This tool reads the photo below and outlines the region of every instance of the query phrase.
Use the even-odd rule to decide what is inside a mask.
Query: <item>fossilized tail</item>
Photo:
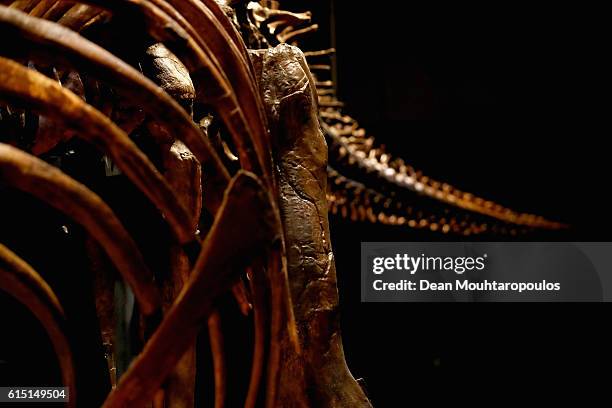
[[[568,228],[566,224],[548,220],[541,216],[519,212],[437,180],[432,179],[409,165],[406,161],[388,152],[349,115],[343,111],[344,103],[337,98],[330,57],[335,53],[335,48],[304,52],[316,82],[321,123],[327,138],[330,153],[328,201],[331,212],[353,220],[376,222],[392,225],[402,225],[420,229],[465,235],[479,234],[502,235],[514,235],[535,229],[556,230]],[[311,12],[297,13],[278,9],[278,2],[267,7],[253,2],[249,6],[254,20],[265,34],[269,43],[287,43],[298,45],[300,39],[319,27],[311,21]]]

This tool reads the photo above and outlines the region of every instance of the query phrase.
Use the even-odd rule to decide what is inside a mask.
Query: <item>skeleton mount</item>
[[[60,384],[70,388],[70,407],[203,407],[212,398],[215,407],[371,407],[369,400],[345,364],[340,333],[335,269],[327,211],[358,221],[370,221],[455,234],[516,234],[529,229],[559,229],[565,226],[538,216],[516,212],[431,179],[381,149],[342,108],[329,75],[328,50],[302,52],[295,46],[299,38],[317,29],[309,14],[279,10],[277,2],[193,0],[2,0],[0,12],[0,207],[9,216],[0,223],[0,288],[38,319],[56,353]]]

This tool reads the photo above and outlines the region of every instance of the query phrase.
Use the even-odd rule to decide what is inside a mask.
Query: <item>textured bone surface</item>
[[[336,275],[327,217],[326,184],[327,147],[318,122],[317,100],[313,80],[301,51],[295,47],[283,44],[271,49],[253,52],[252,57],[268,113],[275,147],[274,155],[279,171],[279,204],[285,233],[290,291],[304,359],[307,392],[313,406],[330,407],[369,407],[370,403],[346,366],[340,334]]]
[[[160,147],[164,171],[164,175],[175,192],[177,197],[189,210],[193,217],[191,221],[192,233],[196,235],[202,207],[202,177],[200,163],[184,144],[168,133],[152,119],[148,122],[148,129],[155,138],[161,142]],[[150,78],[184,107],[188,112],[192,111],[195,89],[188,71],[181,61],[162,44],[157,42],[146,50],[145,70]],[[180,408],[194,407],[194,401],[196,370],[196,347],[193,341],[178,362],[175,368],[165,381],[163,393],[163,402],[166,406]],[[174,243],[169,247],[169,274],[162,283],[162,299],[165,312],[169,310],[189,278],[190,261],[180,246]]]
[[[195,97],[195,89],[187,69],[180,60],[161,43],[156,43],[148,48],[146,52],[148,58],[150,58],[151,70],[149,74],[165,91],[176,99],[181,100],[193,100]]]

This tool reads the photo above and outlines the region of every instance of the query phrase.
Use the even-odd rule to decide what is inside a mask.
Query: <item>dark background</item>
[[[572,224],[572,231],[558,239],[609,242],[608,189],[610,150],[607,146],[605,79],[603,63],[603,10],[584,5],[499,3],[449,6],[440,2],[355,2],[335,1],[338,84],[339,98],[346,103],[346,111],[390,150],[429,175],[518,210],[532,212]],[[356,377],[363,377],[375,407],[434,406],[438,403],[518,402],[526,404],[577,397],[582,405],[603,391],[601,376],[610,371],[610,337],[606,322],[611,311],[609,305],[581,304],[366,304],[360,303],[359,270],[360,241],[436,240],[440,238],[405,229],[352,223],[332,217],[332,236],[337,265],[342,306],[343,336],[348,363]],[[314,18],[323,29],[302,44],[304,49],[328,48],[332,39],[329,27],[330,0],[284,2],[293,10],[313,10]]]

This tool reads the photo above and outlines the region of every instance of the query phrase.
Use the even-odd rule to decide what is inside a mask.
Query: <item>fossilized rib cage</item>
[[[264,50],[249,51],[236,26],[240,25],[249,44],[263,45],[266,36],[285,43],[313,30],[308,14],[296,14],[254,5],[249,10],[239,1],[238,18],[232,18],[234,11],[211,0],[87,0],[82,2],[40,1],[4,1],[0,9],[0,33],[5,40],[0,45],[0,96],[4,135],[0,135],[0,181],[5,195],[20,189],[59,211],[85,232],[90,272],[96,277],[95,296],[102,342],[108,345],[109,382],[114,386],[103,406],[194,406],[196,337],[207,328],[214,371],[214,406],[223,407],[228,388],[234,392],[240,385],[228,384],[221,316],[216,300],[229,292],[252,326],[253,339],[249,381],[237,393],[244,396],[244,406],[371,406],[345,365],[339,333],[335,273],[327,220],[327,191],[331,210],[353,218],[463,233],[482,233],[484,221],[528,227],[558,228],[562,226],[538,217],[518,214],[429,180],[373,146],[354,120],[342,113],[327,81],[318,82],[310,73],[303,53],[287,44]],[[57,354],[64,384],[70,388],[72,407],[79,401],[79,379],[75,377],[71,341],[61,300],[43,278],[15,253],[0,244],[0,287],[26,305],[45,327]],[[67,153],[74,138],[95,147],[109,177],[127,179],[156,210],[156,220],[166,228],[159,237],[125,226],[126,219],[88,186],[48,162]],[[144,345],[132,363],[116,350],[120,345],[113,287],[116,272],[131,289],[141,315],[139,336]],[[155,264],[141,246],[142,241],[162,241],[163,265]],[[423,194],[445,206],[431,206],[429,200],[407,206],[396,188]],[[331,167],[327,168],[327,148],[319,127],[319,114],[331,148]],[[367,186],[373,180],[385,180],[391,188],[381,192]],[[464,219],[444,219],[448,206],[456,209]],[[361,181],[349,180],[337,171],[352,171]],[[313,51],[305,56],[317,58],[327,53]],[[313,70],[326,71],[325,64],[313,64]]]
[[[16,1],[0,7],[0,30],[3,35],[0,62],[0,96],[5,103],[1,117],[8,130],[0,147],[0,177],[5,197],[14,190],[26,192],[62,213],[86,232],[89,267],[96,279],[95,296],[102,340],[107,346],[110,381],[114,385],[103,406],[187,406],[194,406],[195,340],[203,325],[207,327],[213,357],[215,406],[223,406],[226,396],[226,371],[221,324],[215,301],[229,291],[244,314],[251,314],[253,337],[250,380],[242,392],[245,406],[301,406],[324,405],[369,406],[369,402],[346,368],[339,336],[335,276],[329,236],[325,198],[326,147],[318,126],[316,101],[302,54],[290,47],[250,54],[223,7],[211,0],[93,1],[75,3],[59,1]],[[162,248],[168,264],[156,265],[142,253],[141,242],[96,192],[47,162],[76,137],[96,148],[109,176],[120,175],[131,182],[157,210],[157,216],[167,225],[168,235],[149,238],[169,243]],[[45,326],[59,358],[63,382],[71,390],[70,406],[76,406],[79,396],[79,378],[75,378],[69,334],[62,328],[68,324],[57,296],[41,276],[9,249],[1,246],[2,288],[29,308]],[[116,350],[120,345],[113,287],[115,270],[133,291],[141,318],[140,338],[145,344],[131,363]],[[304,148],[316,156],[288,161],[282,172],[272,171],[273,156],[282,168],[279,154],[288,157]],[[294,71],[291,78],[267,74],[280,64]],[[276,92],[264,107],[259,84]],[[292,172],[295,164],[309,170],[307,175]],[[301,221],[313,227],[303,232]],[[202,205],[210,217],[201,217]],[[117,367],[122,374],[115,385]]]

